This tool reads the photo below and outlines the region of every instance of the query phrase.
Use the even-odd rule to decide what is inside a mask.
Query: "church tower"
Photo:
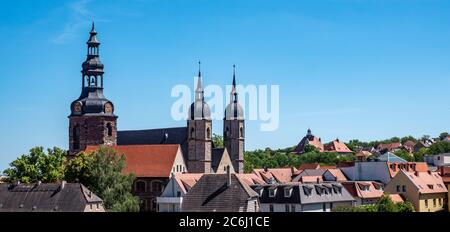
[[[211,162],[212,140],[212,125],[210,108],[204,99],[204,91],[202,85],[202,78],[200,68],[200,61],[199,64],[199,69],[197,87],[195,93],[195,101],[191,104],[187,121],[188,137],[188,171],[192,173],[211,173]]]
[[[244,171],[245,130],[244,115],[243,109],[238,100],[238,94],[236,90],[236,84],[235,65],[233,65],[233,78],[232,89],[230,95],[230,102],[225,111],[223,135],[224,141],[224,145],[228,152],[230,156],[234,169],[236,173],[243,173]]]
[[[114,146],[117,142],[117,117],[114,113],[114,106],[112,102],[105,98],[103,93],[104,81],[103,77],[104,73],[104,67],[99,58],[99,51],[100,43],[97,39],[97,34],[94,23],[87,44],[87,59],[82,65],[82,83],[81,94],[79,98],[71,103],[71,113],[69,117],[69,156],[73,156],[82,151],[89,145],[103,145]]]

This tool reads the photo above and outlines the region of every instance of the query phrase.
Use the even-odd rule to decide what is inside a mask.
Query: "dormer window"
[[[434,186],[431,184],[426,185],[429,187],[427,188],[433,189]]]
[[[303,191],[306,196],[311,196],[312,190],[312,188],[308,186],[303,186]]]
[[[291,197],[292,193],[292,188],[285,188],[284,191],[284,195],[286,198]]]
[[[276,188],[271,188],[273,189],[269,189],[269,197],[275,197],[276,193],[277,188],[276,190]]]

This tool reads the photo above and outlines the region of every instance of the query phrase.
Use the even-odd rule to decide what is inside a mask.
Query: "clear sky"
[[[242,84],[280,85],[280,125],[277,131],[260,133],[258,121],[247,122],[246,149],[294,146],[304,135],[308,127],[325,141],[339,138],[346,141],[355,138],[362,140],[380,139],[411,134],[417,137],[426,134],[437,136],[440,132],[449,130],[450,48],[450,0],[327,0],[293,1],[233,0],[222,1],[202,0],[79,0],[72,1],[50,0],[43,1],[19,0],[15,1],[3,1],[0,10],[0,169],[6,168],[11,161],[35,146],[68,148],[68,119],[70,103],[79,96],[81,83],[80,69],[85,57],[90,21],[95,20],[101,43],[101,58],[105,66],[105,95],[115,103],[119,130],[184,126],[185,122],[171,120],[170,109],[175,99],[170,96],[172,87],[178,84],[192,84],[192,78],[197,71],[196,61],[201,60],[205,84],[230,85],[233,64],[237,64],[237,81]],[[214,121],[214,132],[222,134],[221,121]]]

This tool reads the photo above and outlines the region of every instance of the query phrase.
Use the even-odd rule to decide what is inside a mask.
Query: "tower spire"
[[[198,78],[196,92],[196,101],[204,101],[204,92],[202,84],[201,67],[201,62],[199,61],[198,63],[199,67]]]
[[[236,65],[234,63],[233,68],[233,83],[232,84],[234,89],[236,87],[235,72]]]

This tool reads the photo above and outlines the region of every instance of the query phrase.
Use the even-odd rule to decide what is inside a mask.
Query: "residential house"
[[[341,170],[336,168],[337,169],[327,169],[323,174],[323,179],[326,181],[333,181],[340,182],[347,181],[347,179],[346,177]]]
[[[355,198],[356,202],[356,205],[368,205],[376,203],[383,195],[384,191],[383,190],[383,185],[384,184],[373,181],[348,181],[340,183],[347,189],[347,191]]]
[[[450,136],[447,136],[446,139],[445,137],[443,141],[448,142],[450,142]]]
[[[291,168],[275,168],[255,169],[252,172],[267,183],[287,183],[292,181],[294,177],[298,175],[300,171],[293,167]]]
[[[423,171],[428,171],[428,167],[426,163],[422,162],[403,162],[399,163],[393,162],[354,162],[352,163],[345,163],[345,166],[339,166],[340,169],[345,175],[349,180],[356,181],[375,181],[387,184],[400,170],[404,170],[408,172]]]
[[[67,183],[63,181],[60,183],[50,183],[20,184],[0,184],[0,212],[105,212],[102,199],[101,199],[82,184],[78,183]]]
[[[348,148],[346,144],[342,142],[338,139],[335,140],[325,145],[324,144],[324,148],[325,152],[329,152],[336,153],[339,155],[346,155],[353,154],[353,151]]]
[[[448,190],[450,190],[450,173],[450,167],[447,167],[443,166],[439,168],[440,175],[444,183]],[[447,196],[447,200],[446,202],[445,207],[449,212],[450,210],[450,191],[449,192]]]
[[[195,173],[194,174],[186,173],[178,173],[173,175],[168,183],[164,189],[164,190],[160,197],[157,197],[158,212],[180,212],[183,200],[183,198],[187,193],[196,184],[203,174],[199,174]]]
[[[259,212],[260,210],[258,195],[248,184],[248,179],[240,178],[237,174],[227,171],[227,174],[204,174],[194,186],[183,198],[182,211],[185,212]]]
[[[411,154],[415,152],[415,148],[416,142],[409,140],[403,143],[403,149],[404,149],[410,153],[411,153]]]
[[[429,171],[427,172],[407,172],[402,170],[385,186],[385,192],[392,194],[400,194],[404,198],[412,203],[417,212],[433,212],[440,211],[444,209],[445,200],[448,194],[448,191],[444,184],[441,177],[438,173]]]
[[[350,206],[354,205],[355,201],[348,191],[339,183],[335,182],[323,182],[325,183],[305,184],[300,183],[278,184],[255,185],[251,187],[258,193],[262,212],[329,212],[336,207],[345,205]]]
[[[355,154],[356,161],[361,162],[367,161],[367,157],[368,158],[373,155],[371,152],[367,151],[361,151]]]
[[[317,182],[317,179],[321,179],[319,180],[323,181],[323,174],[328,170],[326,169],[306,169],[302,171],[298,174],[298,175],[293,178],[292,177],[292,182],[300,182],[307,181],[304,183],[308,182],[308,183],[312,181]]]
[[[126,166],[123,172],[126,173],[133,173],[136,178],[133,184],[133,195],[139,197],[141,211],[157,211],[157,205],[156,198],[160,196],[172,175],[178,173],[182,173],[187,171],[186,163],[183,157],[182,151],[179,145],[161,144],[163,145],[127,145],[113,146],[112,148],[120,155],[124,155]],[[100,146],[89,146],[85,149],[87,153],[98,150]]]
[[[163,192],[161,197],[157,197],[158,212],[180,212],[182,207],[183,199],[187,192],[191,190],[203,175],[204,174],[197,174],[183,173],[173,175]],[[237,177],[244,183],[248,185],[260,184],[264,184],[265,182],[255,174],[251,173],[252,174],[236,174]]]
[[[443,166],[450,166],[450,153],[444,153],[442,154],[434,155],[433,158],[433,162],[434,166],[440,167]]]
[[[377,150],[381,153],[391,152],[395,152],[401,149],[402,148],[402,144],[399,142],[395,142],[397,143],[380,144],[377,146]]]

